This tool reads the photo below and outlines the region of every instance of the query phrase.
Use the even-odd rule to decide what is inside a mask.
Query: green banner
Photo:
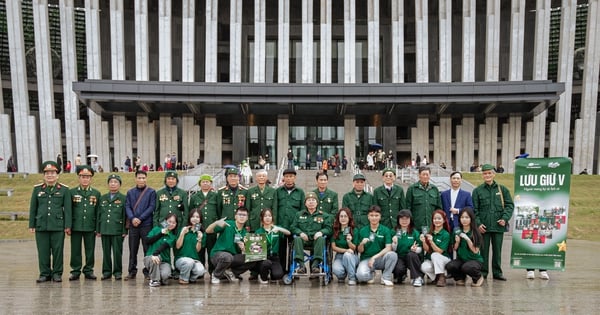
[[[514,219],[514,227],[512,235],[511,266],[515,268],[544,269],[565,271],[565,265],[569,198],[570,190],[571,162],[569,158],[530,158],[518,159],[515,164],[514,202],[515,206]]]
[[[245,262],[249,262],[266,260],[267,256],[267,243],[265,234],[259,234],[247,233],[244,240],[245,248]]]

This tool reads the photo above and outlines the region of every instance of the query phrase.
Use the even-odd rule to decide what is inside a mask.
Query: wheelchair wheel
[[[282,277],[283,282],[285,285],[289,285],[293,282],[293,278],[292,278],[288,275],[284,275],[283,279]]]

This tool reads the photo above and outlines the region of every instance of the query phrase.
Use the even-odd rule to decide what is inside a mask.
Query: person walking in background
[[[91,186],[92,177],[94,176],[94,170],[88,165],[80,165],[76,171],[79,181],[79,185],[71,190],[72,210],[71,253],[70,263],[71,269],[69,280],[71,281],[78,280],[82,271],[85,279],[94,280],[97,278],[94,274],[94,266],[95,260],[94,256],[95,248],[95,232],[97,227],[98,203],[101,196],[100,192]],[[85,264],[82,270],[82,241],[85,252]]]
[[[35,237],[38,256],[39,272],[38,283],[49,281],[62,282],[63,266],[63,251],[65,234],[70,235],[72,222],[72,208],[71,195],[67,186],[58,182],[60,168],[55,161],[45,161],[41,166],[43,174],[44,183],[34,186],[30,200],[29,219],[29,232],[35,233]]]
[[[288,162],[287,169],[294,169],[294,155],[291,149],[288,149],[287,158]]]

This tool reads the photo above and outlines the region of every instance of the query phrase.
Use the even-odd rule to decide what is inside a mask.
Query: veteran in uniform
[[[206,174],[202,174],[199,179],[198,185],[200,186],[200,190],[190,197],[190,203],[189,208],[194,209],[198,208],[201,215],[201,222],[202,226],[206,227],[219,219],[217,195],[212,186],[213,180],[212,176]],[[199,253],[200,261],[205,267],[208,260],[208,267],[210,274],[214,270],[214,266],[211,261],[207,257],[214,246],[216,242],[217,236],[216,234],[204,234],[204,240],[206,244],[202,246]]]
[[[70,235],[72,222],[72,212],[71,195],[67,186],[58,182],[60,168],[56,162],[52,161],[45,161],[42,165],[42,169],[44,176],[44,183],[35,186],[32,193],[30,202],[29,223],[29,231],[35,234],[36,243],[38,255],[39,273],[38,283],[48,281],[61,282],[63,270],[63,253],[65,233]],[[50,263],[52,259],[52,268]]]
[[[419,229],[426,226],[431,228],[433,211],[437,209],[443,209],[442,206],[440,193],[437,187],[430,182],[430,168],[426,166],[421,166],[418,171],[419,175],[419,181],[408,187],[406,194],[406,208],[411,210],[415,226]]]
[[[71,190],[72,210],[71,253],[70,263],[71,269],[69,281],[79,280],[82,271],[86,280],[97,280],[93,270],[95,261],[94,253],[95,251],[95,237],[98,202],[101,196],[100,192],[91,186],[91,180],[94,175],[94,171],[90,165],[79,165],[76,170],[78,177],[79,185]],[[85,264],[82,270],[82,242],[85,249]]]
[[[218,199],[218,213],[221,218],[225,217],[228,219],[233,218],[238,207],[245,207],[247,196],[247,188],[239,184],[239,170],[236,168],[228,168],[225,172],[227,184],[224,186],[218,189],[217,195]]]
[[[306,209],[297,212],[291,227],[291,232],[299,237],[294,238],[293,243],[295,254],[294,259],[298,265],[296,272],[302,274],[307,273],[304,264],[304,244],[313,248],[313,260],[311,264],[311,273],[320,273],[319,265],[323,260],[323,252],[325,244],[325,237],[332,234],[333,217],[327,213],[317,210],[318,201],[317,196],[314,192],[307,192],[305,199],[305,203]]]
[[[327,187],[328,183],[328,177],[327,173],[322,171],[318,171],[315,177],[316,181],[317,187],[313,192],[317,195],[318,203],[317,210],[330,214],[335,217],[339,209],[338,202],[338,194],[332,190]]]
[[[156,226],[165,219],[168,214],[174,213],[177,217],[177,222],[186,222],[189,214],[187,192],[177,186],[178,182],[178,174],[174,170],[165,172],[164,187],[156,192],[156,207],[153,214],[154,226]]]
[[[375,189],[373,193],[376,204],[381,208],[381,224],[382,224],[393,230],[396,226],[398,213],[400,209],[405,209],[405,197],[403,188],[396,184],[395,185],[396,175],[395,170],[391,168],[385,168],[382,173],[383,184]]]
[[[247,193],[248,198],[246,201],[246,206],[250,212],[250,217],[248,222],[251,231],[255,231],[261,227],[261,223],[260,214],[263,209],[270,209],[276,213],[272,216],[276,218],[277,205],[276,190],[268,185],[267,184],[268,174],[266,170],[259,170],[255,175],[257,185],[249,189]]]
[[[349,208],[352,212],[356,227],[358,229],[369,224],[367,217],[369,207],[375,203],[374,196],[364,191],[366,177],[362,173],[358,173],[353,176],[353,189],[344,195],[342,201],[342,207]]]
[[[114,276],[116,280],[121,280],[123,266],[122,262],[123,250],[123,244],[127,231],[125,227],[126,215],[125,207],[126,203],[126,196],[119,191],[121,186],[122,181],[120,176],[116,174],[112,174],[108,176],[107,181],[109,192],[101,196],[99,201],[97,225],[96,229],[97,235],[101,238],[103,257],[101,280],[106,280]]]

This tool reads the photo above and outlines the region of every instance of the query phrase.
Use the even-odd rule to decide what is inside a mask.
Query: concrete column
[[[206,0],[206,40],[205,47],[206,45],[205,62],[205,82],[217,82],[218,76],[217,66],[218,40],[218,0]],[[218,164],[220,165],[221,161],[221,157],[219,155]],[[208,163],[208,162],[205,156],[205,162]]]
[[[135,60],[136,64],[136,81],[149,81],[149,46],[148,13],[148,5],[147,0],[135,0],[134,5],[135,35],[135,48],[136,56]]]
[[[123,0],[110,0],[110,17],[111,39],[111,78],[114,80],[125,80],[125,56],[124,33],[124,13]]]
[[[320,83],[332,83],[332,0],[321,0],[320,11],[320,76]]]
[[[463,170],[468,170],[474,161],[475,157],[475,119],[473,115],[464,115],[462,121],[462,132],[460,133],[457,132],[457,140],[460,135],[462,142],[462,146],[460,146],[460,153],[463,163],[461,166]],[[459,152],[457,152],[458,157]],[[458,145],[457,148],[458,151]]]
[[[254,25],[254,58],[253,62],[254,66],[254,73],[253,82],[258,83],[265,83],[266,59],[266,0],[255,0],[254,5],[254,14],[255,18]]]
[[[391,6],[392,10],[391,15],[391,31],[392,53],[392,83],[404,83],[404,9],[404,5],[403,1],[396,0],[392,0]]]
[[[416,63],[416,82],[421,83],[428,82],[428,55],[429,51],[428,44],[428,4],[427,0],[417,0],[415,3],[415,41]]]
[[[289,83],[289,66],[290,50],[289,43],[290,33],[289,35],[290,22],[289,13],[290,9],[289,0],[280,0],[278,8],[278,38],[277,42],[278,48],[277,52],[278,66],[278,83]]]
[[[499,81],[499,66],[500,44],[500,23],[501,17],[500,4],[500,0],[489,0],[487,4],[486,15],[486,39],[485,62],[485,81]]]
[[[549,2],[545,0],[536,0],[535,38],[534,47],[533,72],[533,80],[546,80],[548,71],[548,61],[549,41],[551,13],[551,6]],[[547,110],[545,110],[534,117],[530,133],[528,125],[527,142],[531,144],[527,146],[527,151],[533,157],[543,157],[546,140],[546,128]]]
[[[380,73],[380,53],[379,30],[379,0],[369,0],[367,3],[368,10],[367,17],[368,39],[368,83],[379,83]]]
[[[433,161],[437,164],[443,162],[447,165],[451,165],[452,159],[452,127],[451,116],[447,115],[441,115],[439,126],[434,126],[434,150],[433,152],[435,160],[434,160],[429,157],[429,161]]]
[[[182,0],[182,40],[181,44],[182,48],[182,82],[194,82],[195,66],[195,0]]]
[[[242,4],[242,0],[230,0],[230,62],[229,60],[230,68],[230,82],[241,82],[242,54],[242,10],[243,12]]]
[[[456,125],[456,151],[454,163],[452,165],[450,162],[446,163],[448,166],[452,166],[455,170],[464,172],[468,170],[468,162],[463,159],[463,154],[462,149],[464,146],[464,140],[461,136],[463,133],[463,125]]]
[[[222,127],[218,126],[217,125],[216,115],[206,115],[205,119],[204,134],[204,163],[215,166],[221,166],[222,162]]]
[[[19,171],[36,173],[39,170],[40,162],[38,158],[37,143],[38,143],[35,129],[30,126],[35,126],[35,122],[30,125],[30,112],[28,96],[27,75],[25,59],[25,51],[22,14],[21,5],[21,1],[6,1],[6,16],[9,47],[11,82],[11,87],[13,102],[14,131],[16,142],[16,155],[13,151],[13,159],[17,164]]]
[[[193,115],[184,115],[182,118],[183,138],[182,139],[182,159],[188,162],[192,162],[192,165],[196,165],[196,161],[200,155],[200,150],[199,146],[200,140],[200,128],[195,122]]]
[[[412,156],[416,156],[416,153],[420,153],[422,158],[425,154],[430,162],[429,143],[429,118],[426,116],[418,116],[416,122],[416,129],[412,130],[417,134],[412,134],[412,140],[416,142],[416,145],[411,155]]]
[[[0,115],[1,115],[5,114],[4,106],[3,93],[0,93]],[[2,91],[2,80],[0,80],[0,91]],[[2,77],[1,70],[0,71],[0,78]]]
[[[596,133],[596,121],[598,98],[598,93],[600,58],[600,18],[599,0],[590,0],[588,3],[588,14],[586,31],[586,44],[584,62],[584,70],[582,83],[581,104],[581,108],[580,115],[582,127],[580,133],[575,132],[575,139],[581,140],[580,145],[575,145],[573,152],[573,161],[574,165],[573,170],[576,175],[586,167],[590,172],[593,170],[595,148],[594,147],[594,141]]]
[[[155,139],[155,132],[154,123],[150,123],[147,115],[143,114],[139,114],[136,118],[137,142],[137,155],[141,157],[142,163],[153,164],[157,167],[157,163]]]
[[[72,88],[72,83],[78,81],[77,72],[77,60],[75,43],[74,14],[74,7],[73,0],[63,0],[59,2],[60,11],[61,29],[62,70],[63,76],[64,106],[65,132],[67,158],[75,156],[80,153],[82,157],[87,156],[87,152],[85,140],[86,133],[71,127],[80,124],[79,119],[79,101],[77,95]]]
[[[50,41],[48,17],[48,5],[47,0],[32,0],[34,23],[35,47],[39,111],[40,129],[48,131],[53,129],[52,123],[54,119],[54,108],[53,75],[52,62],[50,50]],[[53,132],[42,132],[40,135],[41,151],[41,160],[55,160],[58,153],[61,153],[60,142],[60,138]],[[55,146],[57,137],[59,146]],[[59,128],[56,132],[61,132]]]
[[[178,152],[177,131],[177,126],[172,124],[172,117],[168,114],[161,114],[159,118],[159,140],[160,156],[166,155],[167,153]],[[179,162],[182,156],[178,154],[178,160]]]
[[[100,9],[98,0],[85,0],[86,39],[87,73],[89,79],[102,79],[101,61],[100,26]],[[87,112],[88,114],[90,152],[99,155],[98,160],[106,171],[111,171],[113,166],[108,145],[109,133],[102,133],[102,117],[91,109],[98,108],[97,104],[88,108]]]
[[[452,0],[439,0],[439,77],[439,82],[452,82]]]
[[[354,115],[345,115],[344,120],[344,150],[345,154],[349,160],[352,159],[356,162],[356,119]]]
[[[313,76],[314,78],[313,71],[313,52],[314,48],[313,39],[313,0],[303,0],[302,3],[302,73],[302,83],[314,83]]]
[[[245,126],[233,126],[232,129],[234,135],[232,142],[232,155],[233,163],[237,164],[248,157],[248,152],[247,148],[248,144],[248,128]]]
[[[113,115],[113,153],[114,165],[118,167],[122,167],[126,156],[130,156],[133,160],[133,158],[131,150],[127,151],[126,141],[120,139],[126,139],[127,137],[126,123],[125,116],[121,115]]]
[[[171,24],[172,20],[171,11],[171,0],[159,0],[158,7],[158,30],[159,62],[158,66],[159,70],[159,81],[172,81],[172,51]]]
[[[494,115],[488,115],[485,119],[485,123],[479,126],[479,164],[489,163],[493,165],[497,165],[497,148],[498,118]]]
[[[557,128],[556,132],[557,138],[550,138],[550,156],[568,156],[569,149],[570,121],[571,109],[572,87],[573,60],[574,54],[574,41],[576,25],[576,20],[577,0],[563,0],[561,3],[561,20],[559,46],[559,53],[557,82],[564,82],[565,86],[565,91],[560,96],[560,98],[555,107],[555,120],[557,124]]]
[[[511,16],[510,47],[509,70],[509,81],[522,81],[523,77],[524,32],[525,32],[525,0],[512,0],[511,5]]]
[[[107,121],[102,121],[101,124],[101,132],[103,136],[104,137],[100,147],[99,152],[103,152],[103,155],[100,157],[103,162],[107,171],[115,167],[119,167],[119,165],[112,162],[113,158],[112,158],[109,146],[108,138],[110,133],[109,126],[109,122]],[[108,160],[107,159],[103,157],[106,156]]]
[[[7,163],[10,157],[13,156],[12,145],[12,140],[10,126],[10,116],[6,114],[0,114],[0,155],[5,159],[0,162],[0,172],[7,172]]]
[[[514,159],[514,155],[513,149],[510,142],[512,141],[510,126],[510,122],[502,124],[501,137],[501,148],[502,146],[501,155],[501,159],[499,163],[503,165],[507,173],[511,173],[508,169],[510,164],[509,165],[509,161],[511,154]]]
[[[530,122],[526,122],[526,127],[525,148],[525,152],[529,153],[531,157],[539,157],[539,155],[533,156],[531,152],[533,152],[533,139],[534,121],[528,121]]]
[[[475,82],[475,54],[476,42],[475,38],[476,32],[476,0],[463,0],[462,29],[462,66],[461,73],[463,82]],[[472,164],[472,161],[468,162]]]
[[[278,115],[277,124],[277,156],[273,161],[278,169],[281,165],[281,162],[283,158],[287,156],[287,151],[289,147],[289,117],[286,115]]]
[[[356,47],[356,23],[355,0],[344,0],[344,83],[356,83],[356,55],[355,51]]]

